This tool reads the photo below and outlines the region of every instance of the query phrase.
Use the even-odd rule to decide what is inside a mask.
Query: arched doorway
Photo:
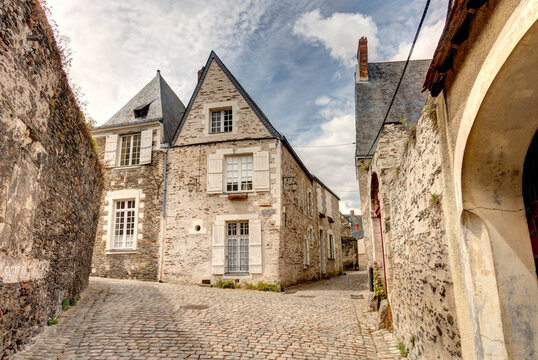
[[[525,159],[523,174],[523,195],[528,225],[536,272],[538,273],[538,131],[534,136]]]
[[[387,290],[387,279],[386,266],[384,252],[385,252],[383,235],[382,216],[379,198],[379,182],[377,174],[375,172],[372,174],[371,185],[371,202],[372,218],[373,250],[373,258],[378,264],[383,271],[383,280],[385,287],[386,292]]]
[[[466,105],[459,129],[455,153],[455,176],[457,204],[460,215],[460,242],[466,294],[476,358],[501,358],[534,359],[537,353],[538,335],[538,289],[535,260],[529,234],[524,193],[535,189],[536,180],[531,180],[532,174],[522,174],[531,167],[524,166],[526,157],[536,158],[532,143],[538,127],[538,74],[535,69],[538,58],[538,24],[532,19],[516,13],[507,24],[483,65]],[[536,14],[521,5],[521,14]],[[534,184],[526,184],[526,175]]]

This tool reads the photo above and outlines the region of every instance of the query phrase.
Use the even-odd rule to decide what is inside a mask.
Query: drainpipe
[[[161,249],[158,281],[162,282],[163,273],[164,257],[165,234],[166,224],[166,202],[167,180],[167,155],[169,148],[169,143],[163,143],[160,147],[165,149],[164,155],[163,176],[163,182],[162,205],[162,217],[161,240]]]

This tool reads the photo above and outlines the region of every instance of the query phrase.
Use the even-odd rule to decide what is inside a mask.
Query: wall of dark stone
[[[102,184],[101,170],[90,134],[62,68],[62,60],[43,11],[37,3],[32,1],[5,0],[0,2],[0,312],[0,358],[7,357],[17,351],[44,327],[51,315],[60,313],[62,299],[78,296],[88,283]]]

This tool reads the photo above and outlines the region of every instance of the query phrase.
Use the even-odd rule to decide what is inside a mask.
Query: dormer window
[[[149,109],[149,104],[135,109],[134,108],[134,112],[135,118],[144,118],[147,116]]]
[[[233,123],[232,114],[232,109],[222,109],[220,110],[211,110],[211,116],[210,133],[214,133],[231,132],[232,130],[232,121]]]

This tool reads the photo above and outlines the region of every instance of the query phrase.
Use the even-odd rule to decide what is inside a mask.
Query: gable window
[[[329,234],[329,259],[334,259],[335,257],[334,240],[333,234]]]
[[[117,250],[122,249],[132,249],[133,245],[135,225],[135,199],[131,200],[123,200],[115,202],[114,211],[114,232],[113,249]]]
[[[140,164],[140,154],[141,136],[140,132],[135,134],[123,135],[121,136],[120,159],[120,166],[131,166]]]
[[[313,216],[313,207],[312,196],[312,192],[308,191],[307,198],[308,215],[311,216]]]
[[[249,222],[228,222],[227,225],[226,252],[226,273],[248,273],[249,269]]]
[[[253,159],[252,155],[244,155],[240,156],[230,156],[226,157],[226,191],[230,192],[245,191],[252,190],[252,173]]]
[[[211,121],[210,132],[213,133],[231,132],[233,127],[232,126],[232,109],[225,109],[221,110],[211,110]]]
[[[135,118],[143,118],[147,116],[149,109],[150,104],[149,106],[149,104],[140,108],[134,109],[134,114]]]

